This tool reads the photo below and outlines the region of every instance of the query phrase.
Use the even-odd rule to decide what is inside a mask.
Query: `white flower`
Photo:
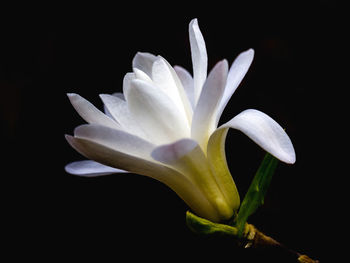
[[[234,61],[229,70],[227,60],[219,61],[207,77],[207,55],[205,43],[196,18],[189,23],[189,31],[193,68],[193,76],[183,68],[178,66],[172,67],[163,57],[145,53],[137,53],[132,62],[133,72],[125,74],[123,85],[123,94],[100,95],[105,107],[105,114],[100,111],[78,94],[68,94],[71,103],[83,119],[89,123],[75,128],[74,136],[66,135],[66,138],[72,147],[90,160],[71,163],[66,166],[66,172],[83,176],[95,176],[121,172],[130,172],[148,176],[161,181],[175,191],[189,206],[196,214],[216,222],[230,218],[240,205],[239,195],[227,165],[225,154],[225,140],[229,127],[240,130],[265,150],[284,162],[295,163],[295,153],[291,141],[281,126],[267,115],[257,110],[249,109],[242,112],[220,127],[216,126],[227,103],[248,70],[255,52],[251,49],[240,54]]]

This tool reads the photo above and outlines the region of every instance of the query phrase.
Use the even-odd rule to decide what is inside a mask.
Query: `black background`
[[[293,249],[323,260],[330,256],[330,240],[341,222],[335,205],[342,199],[340,191],[334,191],[344,175],[334,170],[339,166],[341,153],[333,148],[345,133],[333,131],[345,125],[337,122],[342,104],[341,62],[346,62],[344,44],[346,22],[337,1],[314,1],[307,4],[288,3],[240,4],[236,1],[223,3],[215,2],[197,4],[164,2],[158,4],[132,2],[118,5],[70,4],[17,6],[2,8],[0,47],[1,130],[4,168],[2,175],[2,197],[7,244],[13,256],[23,255],[46,259],[94,259],[97,263],[106,260],[138,259],[185,260],[214,258],[218,261],[229,255],[231,262],[251,262],[252,253],[237,249],[226,241],[197,237],[188,230],[185,224],[186,205],[169,189],[156,181],[134,174],[116,175],[90,179],[76,177],[66,174],[63,168],[66,163],[84,159],[65,142],[64,134],[72,134],[75,127],[83,123],[68,101],[65,93],[72,92],[78,93],[101,108],[98,93],[110,93],[121,91],[123,75],[131,70],[131,61],[137,50],[163,55],[172,65],[181,65],[191,70],[188,24],[192,18],[197,17],[206,42],[210,69],[221,59],[226,58],[230,64],[239,53],[254,47],[256,56],[248,73],[224,112],[221,123],[226,122],[244,109],[255,108],[267,113],[285,127],[295,146],[297,161],[294,165],[279,164],[264,204],[249,221],[265,232]],[[239,132],[230,131],[227,141],[227,159],[242,198],[264,154],[260,148]]]

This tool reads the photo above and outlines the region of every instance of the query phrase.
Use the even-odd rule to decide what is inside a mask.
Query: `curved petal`
[[[134,57],[132,62],[132,66],[133,68],[137,68],[144,72],[150,77],[152,76],[152,67],[153,63],[157,58],[156,56],[150,53],[144,52],[138,52]]]
[[[117,173],[126,173],[127,171],[122,170],[110,167],[91,160],[82,160],[84,161],[79,161],[73,162],[65,166],[65,171],[68,173],[75,175],[86,177],[93,177],[112,174]]]
[[[108,166],[132,172],[138,174],[147,176],[157,180],[165,184],[178,194],[177,195],[185,201],[193,211],[199,215],[209,219],[215,219],[211,213],[209,202],[194,184],[180,173],[172,169],[157,163],[123,153],[87,139],[77,138],[67,135],[65,136],[70,145],[80,153],[89,159],[94,160]]]
[[[130,72],[126,73],[126,74],[123,79],[123,91],[124,97],[125,95],[128,91],[130,89],[131,81],[135,79],[136,79],[136,74],[133,72]]]
[[[131,87],[126,94],[125,93],[130,112],[139,125],[148,137],[156,144],[162,144],[177,140],[182,138],[189,137],[190,133],[189,125],[186,117],[183,112],[179,111],[172,101],[167,95],[149,83],[141,80],[133,80],[131,83]]]
[[[75,128],[74,132],[74,136],[77,138],[87,139],[108,147],[130,155],[135,156],[146,159],[151,160],[150,155],[155,146],[139,137],[126,132],[125,131],[113,129],[106,127],[98,125],[91,124],[89,125],[82,125]]]
[[[201,93],[202,88],[207,76],[207,65],[208,61],[206,47],[204,39],[202,34],[199,28],[197,19],[193,19],[189,25],[189,35],[191,50],[192,61],[193,67],[194,89],[195,98],[195,102],[197,102]]]
[[[218,129],[211,135],[208,142],[207,155],[208,160],[213,173],[220,187],[223,194],[228,201],[233,210],[236,211],[238,210],[240,203],[240,199],[238,191],[230,172],[227,164],[225,150],[225,142],[228,129]]]
[[[79,95],[74,93],[68,93],[67,95],[74,108],[75,108],[78,113],[86,122],[106,126],[111,128],[120,129],[121,127],[118,123],[109,117],[99,110],[92,104],[88,101]]]
[[[155,85],[163,90],[164,93],[168,95],[168,97],[172,99],[174,103],[178,108],[179,110],[185,114],[189,123],[191,123],[192,119],[192,114],[193,114],[191,106],[181,82],[176,73],[169,63],[165,59],[158,55],[158,59],[153,63],[152,72],[152,79]]]
[[[217,130],[224,129],[233,128],[239,130],[245,134],[266,151],[268,152],[283,162],[292,164],[296,160],[294,148],[290,139],[282,127],[275,121],[270,117],[264,113],[260,111],[252,109],[249,109],[242,112],[225,124],[224,124]]]
[[[204,152],[206,152],[208,139],[212,132],[216,129],[216,125],[215,120],[217,109],[223,94],[226,83],[228,67],[227,60],[222,61],[217,63],[210,73],[205,83],[200,97],[197,105],[194,112],[192,123],[191,132],[191,136],[199,143],[202,148]]]
[[[104,94],[100,94],[100,96],[105,106],[107,112],[122,126],[123,130],[138,136],[145,139],[146,137],[143,131],[142,131],[133,117],[130,113],[127,105],[126,101],[116,96],[112,95]]]
[[[123,93],[117,92],[112,94],[109,96],[113,96],[117,97],[122,100],[125,101],[125,98]],[[104,113],[109,117],[117,121],[118,122],[112,115],[109,111],[105,104],[103,105],[104,109]]]
[[[182,84],[192,108],[193,110],[195,107],[194,90],[194,86],[193,79],[190,73],[185,69],[179,66],[174,66],[174,69]]]
[[[246,51],[239,54],[232,64],[228,74],[227,81],[224,93],[222,98],[220,104],[216,119],[216,128],[223,111],[231,97],[241,82],[248,70],[253,60],[254,56],[254,49],[250,49]]]
[[[151,77],[141,70],[137,68],[133,68],[133,72],[135,73],[135,78],[139,79],[149,82],[153,83],[152,82],[152,81]]]
[[[215,210],[219,220],[226,220],[231,218],[233,214],[233,209],[228,206],[228,202],[223,195],[211,171],[205,155],[197,142],[191,139],[183,139],[174,143],[157,147],[151,154],[154,159],[160,162],[171,166],[189,178],[204,194],[211,204],[213,210],[210,214],[215,214]]]

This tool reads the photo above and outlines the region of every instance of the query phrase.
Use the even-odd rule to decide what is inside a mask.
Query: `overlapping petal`
[[[83,119],[89,123],[99,124],[105,126],[119,129],[121,128],[119,124],[115,121],[96,108],[95,106],[85,99],[79,95],[74,93],[73,93],[66,94],[70,100],[70,101],[75,109]]]
[[[101,94],[100,96],[106,108],[111,116],[120,124],[123,129],[124,130],[130,133],[138,136],[142,138],[146,138],[146,136],[133,117],[128,108],[127,103],[127,102],[119,97],[111,95],[105,94]]]
[[[65,171],[71,174],[86,177],[93,177],[106,175],[118,173],[127,173],[127,171],[107,166],[91,160],[84,160],[82,161],[78,161],[70,163],[69,164],[65,166]]]
[[[181,82],[178,77],[175,71],[165,59],[158,55],[158,59],[154,61],[152,68],[152,80],[155,86],[159,88],[172,99],[174,103],[177,107],[180,112],[186,116],[187,120],[190,125],[192,118],[192,109]]]
[[[144,52],[138,52],[133,59],[132,64],[132,68],[136,68],[142,71],[148,75],[150,78],[152,75],[152,67],[155,60],[157,60],[157,57],[154,55],[150,53]]]
[[[192,77],[190,73],[187,70],[180,66],[174,66],[174,69],[182,84],[192,108],[193,110],[195,107],[194,86],[194,82]]]
[[[215,221],[229,219],[233,214],[233,208],[227,205],[228,203],[225,197],[222,193],[220,187],[217,183],[215,178],[207,161],[206,156],[197,142],[191,139],[183,139],[173,143],[160,146],[155,149],[152,153],[152,157],[159,162],[172,166],[178,171],[186,176],[197,188],[201,190],[211,204],[212,211],[210,213],[212,216],[217,215],[211,219]]]
[[[223,111],[231,97],[241,82],[248,70],[253,60],[254,56],[254,49],[250,49],[246,51],[239,54],[232,64],[229,71],[227,79],[227,82],[223,96],[220,102],[219,108],[217,113],[216,122],[216,127],[218,123]]]
[[[126,98],[130,112],[134,118],[150,140],[157,145],[163,144],[183,138],[190,137],[190,128],[185,114],[179,110],[172,100],[169,97],[156,87],[147,82],[136,79],[131,82],[131,88],[127,89]]]
[[[105,165],[116,168],[125,170],[134,173],[147,176],[157,180],[165,184],[178,194],[193,210],[194,212],[207,218],[213,218],[211,211],[211,205],[201,191],[193,185],[193,183],[186,177],[182,174],[168,167],[158,163],[124,153],[105,145],[102,145],[89,139],[77,138],[67,135],[65,136],[70,145],[80,153],[89,159],[95,160]]]
[[[225,60],[217,63],[210,73],[205,83],[200,97],[197,105],[194,112],[193,121],[192,119],[191,135],[200,145],[205,153],[206,152],[208,139],[211,134],[216,128],[216,115],[220,101],[224,92],[227,77],[228,67],[227,61]]]
[[[207,152],[207,156],[210,167],[222,192],[225,197],[227,201],[234,211],[238,210],[240,203],[240,199],[238,191],[234,181],[227,164],[225,150],[225,145],[226,137],[228,130],[223,128],[215,131],[210,137],[208,143]]]
[[[119,151],[130,155],[142,158],[147,160],[151,160],[150,154],[155,147],[155,145],[139,137],[121,130],[113,129],[104,126],[93,124],[83,125],[79,126],[74,130],[74,134],[75,138],[86,139]]]

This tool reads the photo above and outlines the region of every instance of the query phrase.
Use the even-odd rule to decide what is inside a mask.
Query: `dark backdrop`
[[[221,261],[226,255],[234,262],[249,262],[248,253],[220,240],[198,238],[185,227],[185,212],[188,208],[172,191],[156,181],[134,174],[106,176],[94,179],[79,178],[66,174],[63,168],[66,163],[84,159],[65,142],[64,134],[72,134],[75,127],[83,122],[67,100],[66,92],[78,93],[100,107],[99,93],[110,93],[121,91],[123,75],[131,70],[131,61],[137,50],[163,55],[172,65],[179,64],[191,70],[188,24],[192,18],[197,17],[206,42],[210,67],[225,57],[231,63],[240,52],[253,47],[256,53],[252,66],[224,112],[222,124],[246,108],[256,108],[268,114],[285,127],[295,146],[297,161],[294,165],[279,164],[264,204],[249,220],[261,229],[290,247],[324,260],[331,252],[323,247],[336,225],[332,213],[338,194],[331,193],[341,176],[332,169],[336,166],[337,151],[328,148],[336,143],[331,129],[336,125],[335,97],[340,95],[342,86],[337,83],[343,57],[343,27],[346,21],[336,1],[315,1],[306,5],[297,3],[273,4],[203,3],[196,5],[163,1],[161,5],[130,3],[117,6],[87,5],[16,6],[2,9],[0,56],[1,126],[4,172],[2,172],[3,203],[9,247],[15,256],[23,254],[46,259],[73,259],[92,258],[99,262],[104,258],[123,261],[126,255],[130,260],[140,256],[144,259],[204,259],[211,257]],[[227,154],[228,162],[242,198],[264,154],[262,150],[239,132],[231,130],[227,139]]]

